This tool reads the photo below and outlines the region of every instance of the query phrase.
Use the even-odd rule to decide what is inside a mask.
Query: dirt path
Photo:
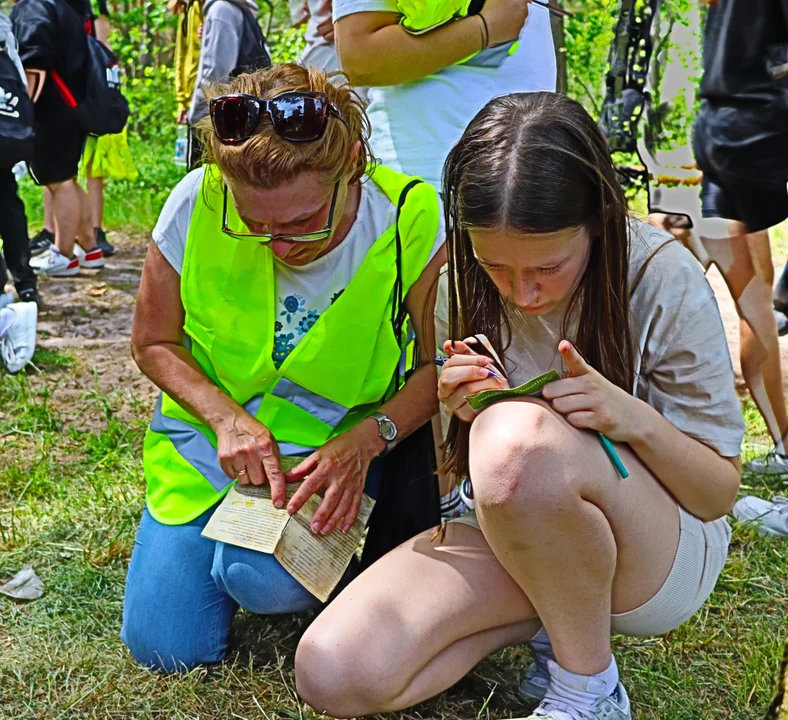
[[[117,248],[116,254],[107,259],[105,269],[84,271],[72,278],[42,278],[39,288],[44,302],[39,315],[39,346],[47,349],[63,351],[75,359],[77,364],[70,371],[47,373],[46,379],[53,382],[52,401],[73,418],[76,426],[82,428],[93,423],[92,413],[84,413],[84,403],[76,402],[83,393],[96,389],[106,395],[112,394],[125,396],[120,412],[131,412],[132,406],[151,405],[157,390],[139,371],[129,353],[129,340],[135,300],[148,241],[148,238],[121,233],[110,233],[110,240]]]

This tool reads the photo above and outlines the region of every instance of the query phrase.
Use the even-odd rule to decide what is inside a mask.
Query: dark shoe
[[[782,312],[776,309],[773,310],[777,326],[779,336],[784,336],[788,334],[788,317]]]
[[[31,256],[35,257],[44,253],[54,244],[54,234],[44,229],[43,229],[29,241]]]
[[[107,239],[103,228],[94,228],[97,246],[103,251],[104,257],[112,256],[115,252],[115,248]]]
[[[18,292],[19,298],[19,302],[33,302],[40,306],[40,297],[38,292],[36,288],[29,288]]]

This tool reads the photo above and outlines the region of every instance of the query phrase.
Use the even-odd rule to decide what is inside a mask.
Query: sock
[[[450,519],[459,516],[459,512],[461,500],[459,489],[455,484],[448,493],[440,498],[440,510],[441,516],[445,519]]]
[[[593,675],[582,675],[570,672],[559,666],[557,662],[550,660],[548,664],[551,678],[548,693],[548,699],[562,701],[572,706],[587,707],[592,707],[598,699],[612,695],[618,686],[619,674],[615,659],[613,656],[610,666],[603,672]]]
[[[551,642],[544,625],[540,629],[528,642],[529,645],[535,653],[548,657],[553,660],[555,660]]]

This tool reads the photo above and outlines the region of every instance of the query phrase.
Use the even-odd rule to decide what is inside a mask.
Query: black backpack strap
[[[398,343],[401,344],[402,333],[407,313],[404,303],[403,292],[402,261],[402,244],[399,224],[401,213],[409,193],[412,189],[424,181],[419,179],[414,179],[403,188],[398,201],[395,225],[396,267],[396,276],[392,306],[391,321],[393,330]],[[400,384],[399,362],[395,371],[395,390]]]

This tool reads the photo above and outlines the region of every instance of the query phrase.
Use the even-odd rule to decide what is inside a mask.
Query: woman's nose
[[[275,256],[279,258],[284,258],[292,248],[295,243],[294,242],[280,239],[274,239],[271,243],[272,250]]]

